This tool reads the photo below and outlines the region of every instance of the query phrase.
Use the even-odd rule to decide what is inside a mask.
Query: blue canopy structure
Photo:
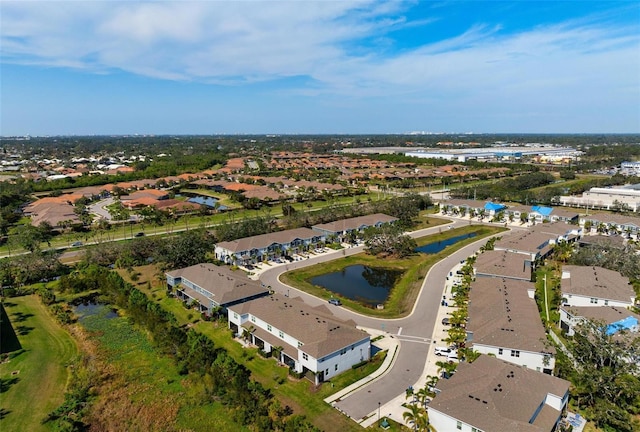
[[[631,331],[638,329],[638,320],[634,317],[630,316],[623,319],[608,325],[606,330],[607,335],[612,335],[622,330],[627,330]]]
[[[532,206],[532,211],[535,212],[542,214],[544,216],[548,216],[552,213],[553,209],[552,207],[538,206]]]
[[[506,206],[502,204],[496,203],[489,201],[484,206],[485,210],[492,211],[497,211],[495,212],[502,210],[506,208]]]

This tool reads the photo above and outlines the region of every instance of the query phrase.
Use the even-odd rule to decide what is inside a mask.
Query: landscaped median
[[[374,309],[356,301],[340,296],[340,300],[345,307],[361,314],[384,318],[398,318],[408,315],[412,309],[427,273],[432,266],[452,253],[467,245],[487,237],[506,231],[504,227],[498,227],[482,225],[471,225],[416,239],[418,246],[445,240],[450,238],[474,233],[475,236],[464,239],[434,254],[416,253],[408,257],[400,259],[392,258],[382,258],[364,253],[346,257],[335,260],[288,272],[280,276],[281,282],[306,292],[320,298],[328,299],[337,295],[322,287],[313,284],[309,281],[317,276],[333,272],[338,272],[351,265],[362,265],[379,269],[400,270],[404,272],[402,276],[392,289],[383,309]]]

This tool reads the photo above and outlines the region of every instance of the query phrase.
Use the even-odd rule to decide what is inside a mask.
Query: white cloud
[[[423,16],[410,22],[403,14],[406,3],[370,1],[311,1],[89,2],[2,2],[1,26],[3,62],[84,69],[102,72],[118,70],[169,80],[186,80],[235,85],[244,83],[302,76],[315,84],[312,88],[288,88],[289,92],[307,95],[322,93],[356,97],[418,94],[476,101],[492,95],[508,100],[542,97],[542,92],[552,99],[584,96],[576,93],[591,92],[594,97],[604,97],[607,92],[621,93],[622,98],[638,97],[640,36],[636,28],[617,27],[587,19],[550,27],[542,27],[504,35],[499,24],[481,24],[461,30],[458,36],[435,42],[427,42],[415,49],[393,54],[393,30],[422,25],[428,33],[430,23],[440,19],[438,7],[433,10],[434,16]],[[364,42],[373,40],[386,48],[377,52]]]

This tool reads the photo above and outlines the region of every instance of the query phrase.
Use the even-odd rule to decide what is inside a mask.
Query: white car
[[[440,356],[448,356],[453,353],[453,354],[457,356],[457,354],[456,350],[448,347],[436,347],[435,350],[435,355]]]

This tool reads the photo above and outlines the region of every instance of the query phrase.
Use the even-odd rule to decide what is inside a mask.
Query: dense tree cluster
[[[576,333],[568,342],[569,358],[563,353],[559,353],[560,361],[560,375],[573,383],[572,397],[575,402],[586,414],[586,418],[595,422],[597,426],[606,431],[636,431],[640,426],[640,422],[633,417],[640,414],[640,381],[637,363],[640,359],[640,338],[628,338],[629,334],[615,336],[607,334],[607,327],[602,323],[587,321],[576,328]]]
[[[370,227],[365,230],[363,237],[367,252],[373,255],[391,256],[401,258],[412,254],[417,246],[415,240],[403,233],[402,227],[398,224],[386,224],[379,227]]]

